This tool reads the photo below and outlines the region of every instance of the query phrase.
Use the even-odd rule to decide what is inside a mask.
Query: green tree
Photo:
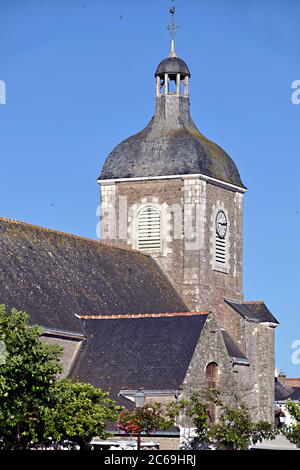
[[[211,443],[215,444],[217,448],[229,450],[245,450],[249,449],[250,444],[255,444],[262,441],[264,439],[274,439],[276,435],[276,429],[272,424],[265,421],[259,421],[256,423],[253,422],[246,405],[240,404],[239,408],[236,408],[222,404],[221,407],[222,411],[219,423],[212,426],[209,430],[208,436]]]
[[[211,391],[207,392],[193,392],[187,400],[180,400],[178,406],[181,413],[185,416],[189,418],[189,423],[190,427],[194,427],[197,436],[199,440],[204,443],[209,443],[209,437],[208,433],[210,428],[209,407],[207,398],[208,398],[207,394],[209,393],[209,397],[216,402],[219,395],[217,391],[213,392]]]
[[[124,409],[120,412],[118,419],[118,429],[132,435],[144,432],[148,435],[157,430],[165,430],[170,428],[174,423],[175,418],[174,413],[169,412],[169,407],[164,407],[159,403],[153,403],[140,408],[136,408],[131,411]]]
[[[95,436],[106,438],[105,425],[106,420],[116,421],[121,408],[108,398],[107,394],[100,389],[88,384],[80,383],[73,383],[69,380],[57,380],[57,374],[62,371],[59,361],[61,353],[61,348],[48,345],[40,340],[42,329],[37,326],[30,326],[27,314],[14,309],[8,313],[4,306],[0,306],[0,339],[6,346],[6,358],[0,365],[0,448],[9,449],[24,449],[47,442],[58,443],[68,440],[82,447],[87,447],[91,438]]]
[[[0,340],[6,345],[6,362],[0,365],[0,433],[1,439],[0,444],[1,448],[19,449],[26,448],[31,441],[36,442],[42,439],[40,421],[42,408],[48,405],[52,398],[51,390],[56,376],[61,370],[59,363],[60,348],[51,347],[40,341],[41,328],[37,326],[30,327],[27,314],[14,309],[8,313],[4,306],[0,304]]]
[[[300,403],[290,400],[288,400],[286,404],[286,408],[287,410],[290,414],[293,419],[293,423],[292,424],[288,426],[284,426],[281,431],[292,443],[297,445],[298,447],[300,444]]]
[[[159,403],[153,403],[140,408],[136,408],[130,411],[124,408],[119,415],[118,422],[118,429],[133,436],[137,436],[137,450],[139,450],[141,446],[141,433],[144,432],[148,435],[152,432],[169,429],[173,424],[178,411],[176,406],[163,406]]]
[[[182,413],[190,418],[193,427],[200,443],[211,445],[218,449],[237,450],[244,450],[248,449],[250,444],[255,444],[265,439],[274,439],[277,432],[276,428],[270,423],[265,421],[253,422],[247,407],[244,403],[237,402],[236,407],[227,405],[222,401],[218,390],[211,389],[200,392],[196,392],[192,393],[188,400],[182,400],[179,404]],[[209,402],[214,404],[219,408],[219,423],[211,423],[209,413]]]
[[[58,380],[53,389],[55,400],[55,404],[54,408],[47,407],[44,411],[44,415],[43,420],[45,424],[44,438],[56,443],[62,443],[67,440],[83,449],[89,448],[89,443],[94,436],[105,439],[110,435],[105,431],[105,427],[108,421],[117,421],[119,414],[123,407],[116,406],[115,402],[108,398],[108,394],[101,389],[85,383],[74,383],[69,380]]]

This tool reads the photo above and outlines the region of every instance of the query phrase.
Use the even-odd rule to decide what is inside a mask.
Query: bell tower
[[[156,80],[156,96],[159,97],[162,93],[166,95],[175,94],[179,96],[189,97],[189,79],[190,75],[189,71],[183,61],[179,59],[178,63],[182,66],[176,67],[172,67],[175,65],[175,61],[171,61],[171,62],[167,60],[169,67],[165,67],[165,63],[161,63],[157,70],[155,74]],[[170,59],[178,58],[175,52],[175,33],[177,26],[174,21],[175,7],[172,5],[170,12],[172,16],[172,20],[168,27],[168,28],[171,33],[171,40]],[[173,82],[175,86],[175,89],[172,93],[170,86]]]
[[[190,110],[189,84],[191,75],[187,64],[175,54],[174,37],[176,26],[174,22],[175,7],[171,7],[172,21],[169,27],[171,31],[171,47],[169,56],[160,62],[155,72],[156,103],[154,116],[143,130],[120,143],[107,157],[98,181],[101,187],[101,238],[148,253],[155,258],[191,310],[213,310],[219,312],[221,316],[224,309],[224,297],[237,300],[243,300],[242,273],[243,223],[243,196],[246,191],[234,162],[222,148],[201,134],[191,117]]]
[[[169,56],[160,62],[156,69],[152,92],[155,97],[155,113],[145,128],[117,145],[107,157],[98,180],[101,188],[101,238],[123,246],[142,251],[154,258],[191,311],[212,311],[216,316],[216,327],[210,328],[205,346],[201,346],[199,356],[206,358],[191,373],[193,388],[201,387],[201,376],[205,369],[204,364],[217,363],[229,396],[239,391],[246,399],[255,420],[264,419],[273,420],[274,384],[274,332],[277,322],[263,302],[245,302],[243,294],[243,199],[246,191],[236,165],[227,152],[200,132],[192,119],[190,109],[190,85],[191,75],[188,65],[175,53],[174,36],[176,26],[174,20],[175,7],[171,7],[171,47]],[[220,357],[215,334],[219,327],[228,355]],[[232,383],[228,377],[235,377]]]

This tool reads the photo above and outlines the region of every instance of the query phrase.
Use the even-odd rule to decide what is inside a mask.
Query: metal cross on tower
[[[172,18],[171,22],[168,26],[168,30],[170,31],[171,37],[171,47],[170,56],[172,57],[176,57],[174,43],[175,33],[178,28],[178,24],[177,26],[174,19],[175,11],[174,0],[171,0],[172,3],[171,4],[170,12],[172,16]]]

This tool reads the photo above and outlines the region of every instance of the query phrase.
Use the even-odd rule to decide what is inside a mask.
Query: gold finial
[[[176,30],[178,29],[178,25],[176,25],[174,19],[175,11],[174,0],[171,0],[172,4],[171,5],[170,12],[172,16],[172,18],[171,22],[168,26],[168,30],[170,31],[171,37],[171,44],[170,57],[176,57],[174,41],[175,35]]]

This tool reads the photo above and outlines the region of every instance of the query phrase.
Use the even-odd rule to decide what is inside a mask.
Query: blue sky
[[[0,79],[5,81],[7,89],[7,105],[0,105],[1,215],[89,237],[95,237],[99,191],[96,181],[105,158],[115,145],[147,124],[154,111],[155,95],[154,71],[157,65],[169,52],[169,36],[166,27],[169,21],[169,0],[140,1],[136,0],[2,0],[0,6]],[[291,104],[292,82],[300,78],[299,35],[300,1],[294,0],[176,0],[176,20],[180,26],[176,39],[176,51],[189,65],[191,72],[191,111],[200,131],[223,147],[235,160],[248,191],[245,198],[244,290],[247,299],[264,299],[281,324],[276,333],[276,361],[278,366],[291,376],[300,376],[300,365],[293,365],[291,343],[300,338],[299,318],[300,312],[299,277],[300,257],[299,241],[300,225],[300,105]]]

